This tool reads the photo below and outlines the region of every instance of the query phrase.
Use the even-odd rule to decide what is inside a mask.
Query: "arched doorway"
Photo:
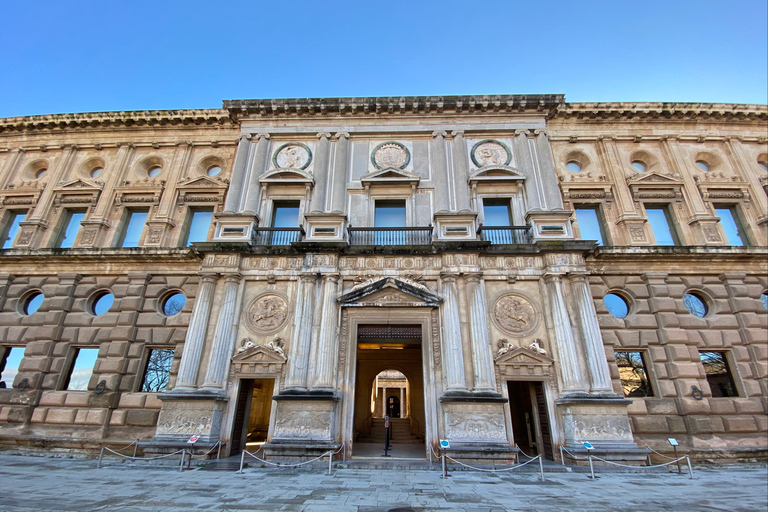
[[[382,418],[385,416],[392,418],[407,418],[409,415],[409,403],[410,393],[408,380],[404,374],[397,370],[391,369],[380,372],[376,377],[372,392],[371,405],[372,417],[377,418]]]

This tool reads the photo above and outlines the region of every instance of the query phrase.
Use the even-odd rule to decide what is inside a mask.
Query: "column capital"
[[[553,282],[557,282],[561,281],[564,274],[562,273],[553,272],[549,271],[544,271],[546,272],[542,275],[546,283]]]
[[[301,273],[300,276],[301,281],[309,283],[314,283],[316,282],[318,278],[318,274],[314,273]]]
[[[440,137],[445,138],[447,135],[446,131],[442,130],[437,130],[432,132],[432,136],[433,138],[437,138]]]
[[[455,138],[463,138],[464,136],[464,131],[462,130],[455,130],[451,132],[451,136]]]
[[[316,135],[317,138],[322,140],[323,139],[328,139],[332,136],[330,132],[318,132]]]
[[[264,139],[267,140],[271,139],[271,135],[268,133],[256,133],[254,137],[258,140]]]
[[[348,139],[350,138],[350,134],[347,132],[338,132],[332,136],[335,139],[339,139],[344,138]]]
[[[481,272],[468,272],[470,273],[465,273],[464,276],[468,281],[473,283],[482,281],[483,273]]]
[[[458,273],[446,272],[441,272],[440,275],[441,280],[450,282],[454,282],[456,281],[458,277]]]
[[[217,281],[219,277],[219,273],[211,272],[200,272],[198,275],[202,278],[203,282],[213,282]]]
[[[327,274],[322,274],[322,278],[327,281],[331,281],[335,283],[339,281],[340,275],[339,273],[329,273]]]
[[[242,134],[238,136],[238,141],[247,140],[249,140],[250,141],[252,137],[252,134],[248,133],[246,134]]]
[[[241,273],[237,272],[230,272],[226,273],[221,274],[225,279],[226,282],[232,282],[239,283],[239,282],[242,278],[243,277]]]

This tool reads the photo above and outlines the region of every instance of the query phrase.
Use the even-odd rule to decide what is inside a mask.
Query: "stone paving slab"
[[[223,511],[305,511],[360,512],[452,511],[483,512],[512,511],[707,511],[748,512],[768,510],[768,466],[733,466],[715,469],[695,469],[694,479],[675,473],[603,473],[594,481],[581,472],[546,473],[544,483],[534,473],[486,473],[456,470],[450,478],[442,479],[440,471],[408,470],[335,469],[333,475],[327,475],[327,467],[296,470],[249,468],[242,473],[192,470],[181,472],[172,467],[113,465],[97,470],[95,460],[0,455],[0,512],[54,511],[59,512],[133,511],[188,512],[200,510]]]

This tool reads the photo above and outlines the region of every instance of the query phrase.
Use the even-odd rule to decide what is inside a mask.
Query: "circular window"
[[[186,298],[184,294],[179,292],[177,292],[168,296],[164,301],[162,305],[163,313],[167,316],[173,316],[181,312],[186,302]]]
[[[207,175],[212,177],[217,175],[221,173],[222,169],[218,166],[213,166],[207,169]]]
[[[634,160],[631,164],[634,169],[639,172],[644,172],[648,169],[647,168],[646,164],[642,161],[638,160]]]
[[[570,171],[576,173],[580,172],[582,167],[580,163],[572,160],[566,163],[566,168]]]
[[[44,294],[40,292],[34,292],[25,299],[23,303],[23,311],[25,315],[30,315],[36,312],[40,307],[44,299]]]
[[[146,174],[150,177],[155,177],[159,175],[163,169],[159,166],[154,166],[150,168],[149,168]]]
[[[768,310],[768,292],[763,292],[761,296],[761,299],[763,307],[767,310]]]
[[[35,172],[35,179],[37,179],[38,180],[43,178],[47,173],[47,169],[43,168]]]
[[[105,313],[110,309],[114,302],[114,295],[109,292],[102,292],[97,294],[92,303],[92,313],[97,316],[101,315]]]
[[[759,164],[758,165],[763,171],[768,172],[768,162],[761,161],[757,163]]]
[[[629,303],[621,296],[614,293],[608,293],[603,300],[605,305],[609,313],[616,318],[625,318],[629,312]]]
[[[706,301],[702,297],[697,294],[693,293],[686,293],[684,296],[684,304],[687,310],[692,314],[697,317],[702,318],[706,316],[708,312],[708,307]]]
[[[103,171],[104,169],[101,167],[97,167],[92,170],[91,169],[90,176],[91,178],[95,178],[99,176]]]
[[[711,170],[711,169],[710,165],[706,162],[702,160],[697,160],[695,163],[701,170],[706,172]]]

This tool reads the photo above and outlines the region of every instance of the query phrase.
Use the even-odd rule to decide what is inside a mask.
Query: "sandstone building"
[[[585,440],[612,458],[643,459],[648,446],[665,451],[669,436],[700,458],[764,457],[768,444],[767,143],[768,107],[752,105],[688,104],[568,104],[561,95],[225,100],[223,109],[52,115],[0,120],[0,446],[87,451],[140,439],[147,450],[162,450],[197,434],[203,447],[221,441],[230,455],[263,442],[269,456],[296,459],[342,447],[347,457],[376,434],[379,417],[388,413],[428,459],[441,439],[449,439],[454,457],[509,459],[519,450],[559,459],[559,445],[577,453]]]

